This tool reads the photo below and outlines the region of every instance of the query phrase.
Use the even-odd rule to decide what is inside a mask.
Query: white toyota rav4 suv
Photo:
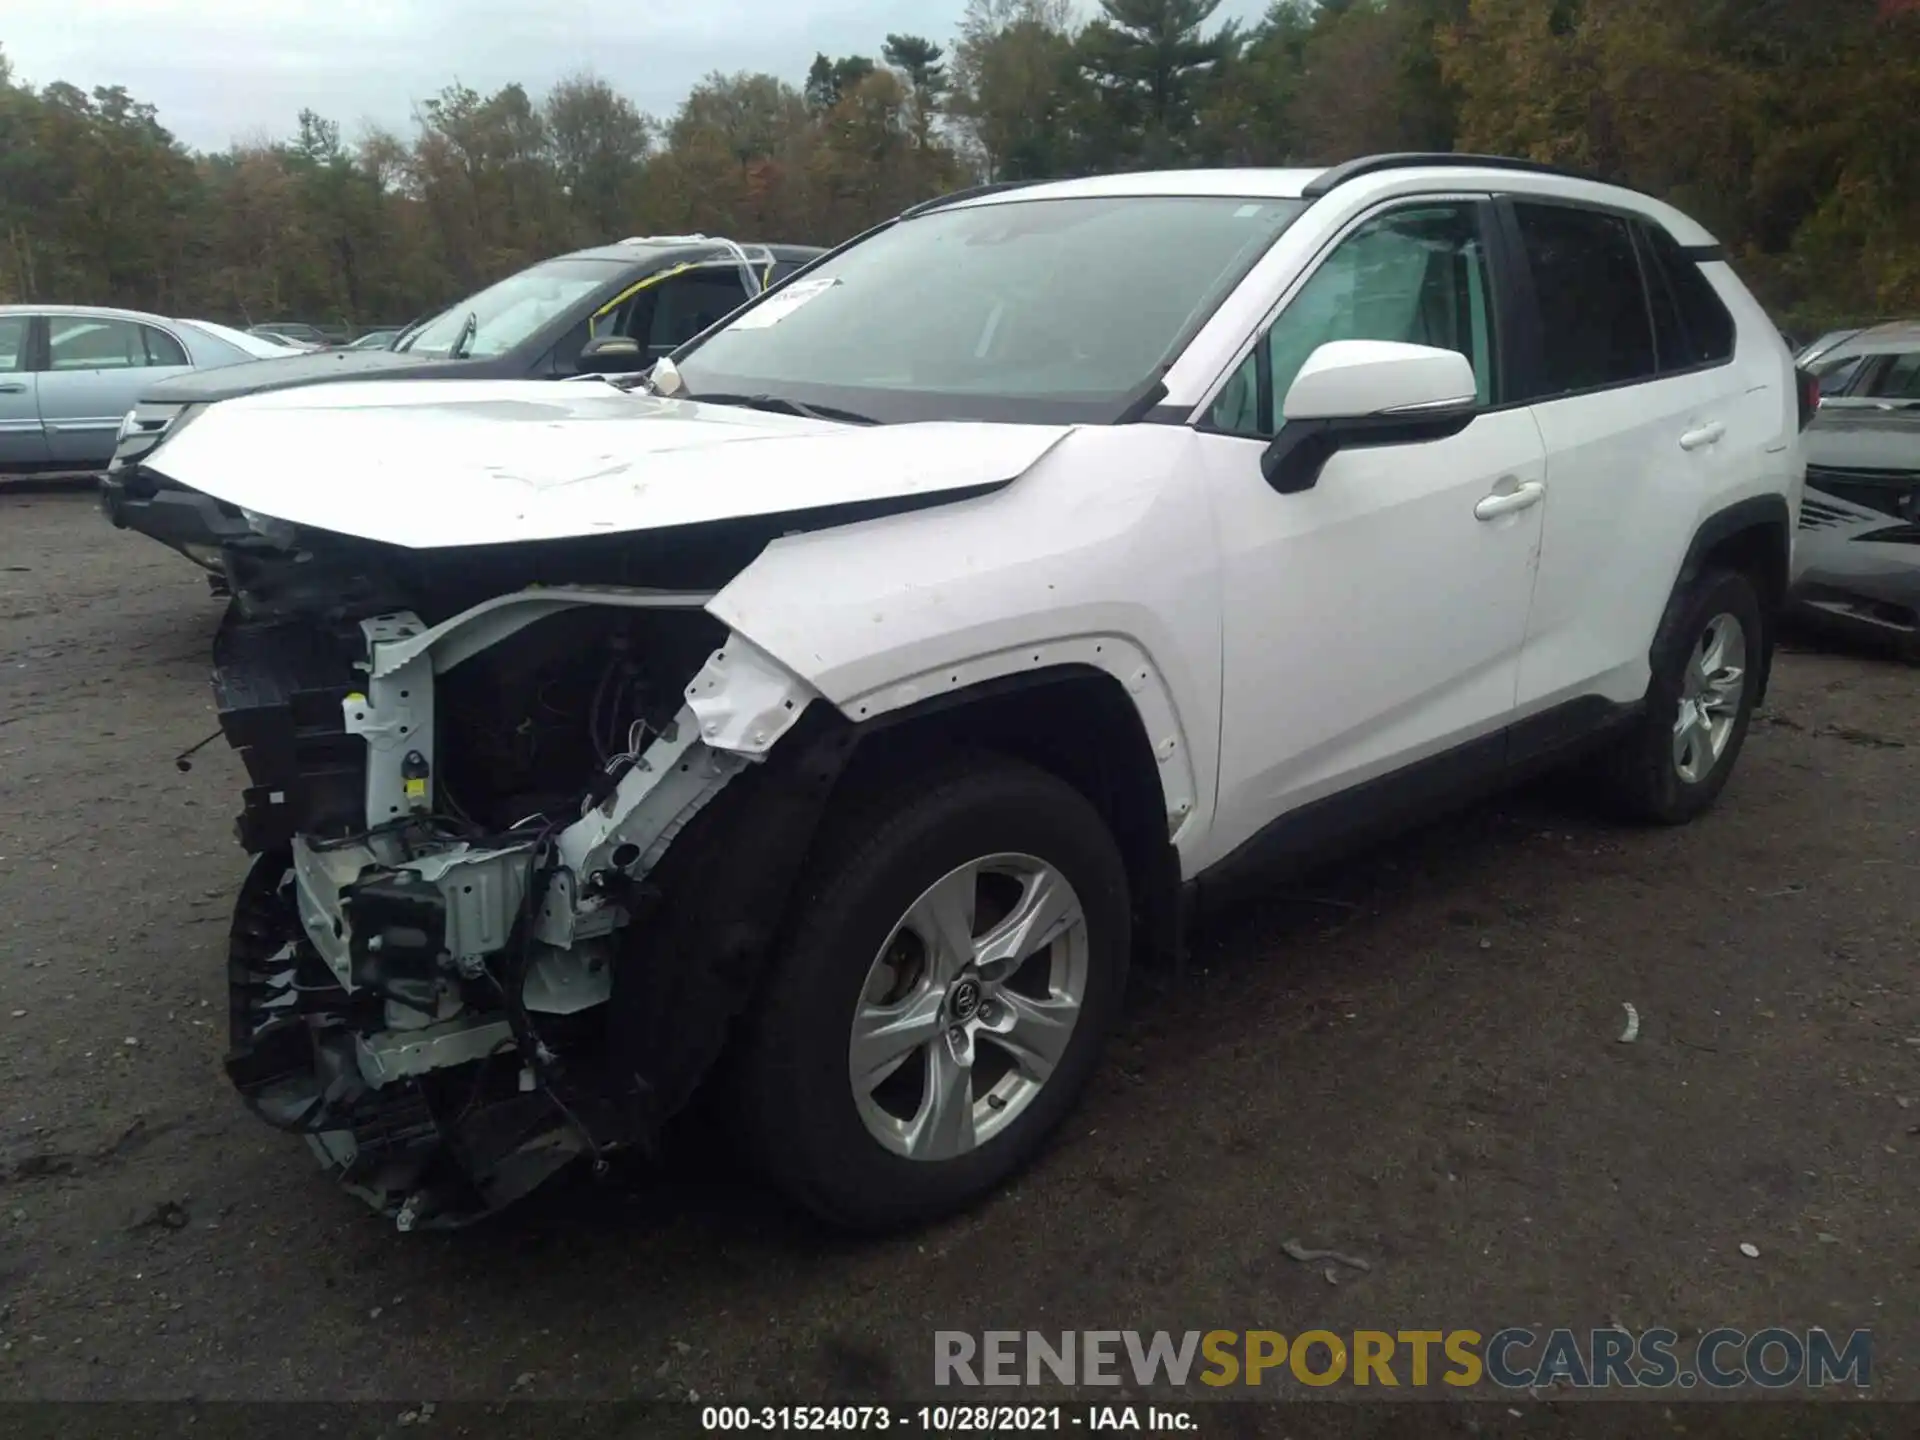
[[[984,189],[925,204],[834,251],[689,343],[646,382],[343,384],[224,401],[176,428],[145,464],[241,520],[221,559],[232,606],[216,641],[215,698],[251,778],[238,828],[255,861],[232,923],[232,1078],[250,1104],[401,1225],[451,1224],[510,1202],[572,1159],[647,1147],[712,1072],[774,1179],[819,1214],[851,1227],[904,1223],[968,1202],[1032,1155],[1082,1091],[1118,1010],[1131,956],[1176,948],[1192,901],[1236,876],[1313,856],[1551,764],[1589,762],[1621,812],[1667,824],[1696,816],[1726,784],[1765,682],[1803,480],[1798,435],[1809,404],[1781,338],[1697,223],[1647,196],[1512,161],[1399,155],[1319,170],[1156,173]]]

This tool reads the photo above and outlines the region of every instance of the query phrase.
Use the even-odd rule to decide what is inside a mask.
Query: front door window
[[[1322,344],[1345,340],[1396,341],[1456,350],[1473,364],[1482,405],[1491,403],[1494,392],[1494,328],[1488,267],[1476,206],[1462,203],[1400,209],[1367,222],[1343,240],[1302,287],[1228,383],[1211,411],[1211,428],[1238,435],[1269,437],[1276,433],[1286,394],[1303,365]]]

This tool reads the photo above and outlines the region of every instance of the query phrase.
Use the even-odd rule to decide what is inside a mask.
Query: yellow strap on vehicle
[[[641,291],[663,281],[695,269],[704,268],[716,268],[722,265],[737,269],[735,262],[730,259],[723,261],[686,262],[642,279],[606,303],[589,320],[589,339],[596,338],[598,322]],[[769,261],[760,280],[762,293],[770,286],[776,261]]]
[[[589,319],[589,338],[597,336],[597,325],[600,320],[641,291],[663,281],[695,268],[694,262],[687,262],[644,278],[616,296],[608,302]]]

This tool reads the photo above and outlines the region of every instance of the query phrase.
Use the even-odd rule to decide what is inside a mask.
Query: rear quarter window
[[[167,333],[150,326],[141,326],[141,333],[145,348],[148,364],[157,367],[186,367],[190,365],[189,357],[179,342]]]
[[[1661,321],[1660,362],[1663,371],[1721,364],[1733,359],[1736,336],[1736,322],[1696,260],[1691,259],[1669,234],[1656,225],[1643,225],[1640,235],[1648,257],[1648,274],[1656,319]],[[1671,315],[1672,333],[1668,335],[1666,315]]]

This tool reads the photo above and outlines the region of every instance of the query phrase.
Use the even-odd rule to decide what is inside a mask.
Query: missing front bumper
[[[295,910],[293,868],[285,855],[256,858],[237,903],[229,949],[230,1041],[226,1073],[254,1112],[277,1128],[304,1136],[322,1166],[349,1190],[404,1228],[460,1226],[511,1203],[584,1154],[618,1150],[626,1137],[604,1108],[585,1098],[570,1105],[546,1087],[531,1085],[509,1028],[503,1021],[464,1018],[411,1031],[385,1031],[378,998],[348,991],[307,939]]]
[[[502,831],[442,813],[440,738],[462,713],[454,702],[436,703],[440,676],[550,613],[595,605],[647,610],[685,602],[653,593],[547,589],[493,599],[430,628],[409,612],[392,612],[359,622],[364,652],[305,654],[300,627],[244,628],[224,637],[217,687],[228,737],[243,747],[256,780],[243,833],[260,851],[236,909],[230,954],[231,1080],[262,1119],[305,1138],[327,1171],[402,1227],[460,1224],[512,1202],[574,1161],[650,1140],[686,1088],[677,1052],[663,1064],[670,1088],[649,1077],[657,1043],[632,1043],[636,1028],[613,1004],[616,965],[638,940],[653,964],[696,965],[719,936],[734,967],[742,938],[736,926],[676,940],[656,961],[644,917],[659,898],[653,872],[734,778],[759,766],[816,695],[738,636],[699,666],[672,717],[595,773],[588,789]],[[704,1036],[738,1000],[696,988],[693,1014],[683,1001],[655,1021]],[[809,781],[801,809],[810,820],[819,802]],[[302,822],[326,821],[324,840]]]

